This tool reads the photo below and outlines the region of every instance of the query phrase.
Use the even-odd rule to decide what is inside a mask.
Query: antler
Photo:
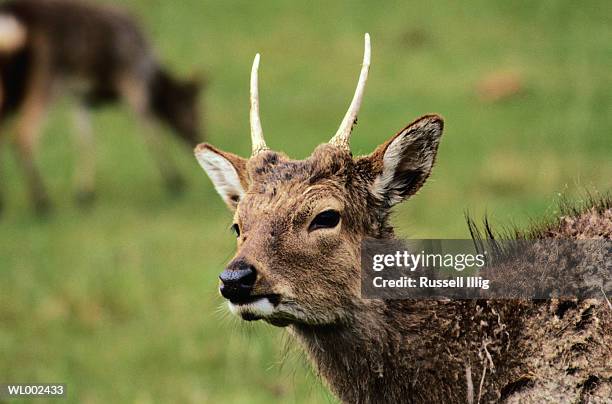
[[[350,145],[349,145],[352,129],[356,122],[358,113],[362,102],[365,86],[367,80],[370,63],[371,50],[370,43],[370,37],[368,33],[365,34],[364,54],[362,67],[355,93],[347,112],[343,119],[339,128],[336,133],[332,138],[329,143],[342,148],[350,149]]]
[[[352,129],[356,122],[358,113],[363,99],[364,92],[369,70],[371,54],[370,37],[368,33],[365,34],[363,63],[355,93],[347,112],[344,117],[338,130],[329,143],[339,147],[349,149],[350,138]],[[251,72],[250,95],[250,119],[252,146],[252,156],[268,149],[263,136],[263,132],[259,115],[258,69],[259,67],[260,55],[256,53]]]
[[[250,91],[250,122],[252,146],[252,156],[254,156],[260,152],[268,149],[265,142],[259,114],[259,103],[258,80],[258,72],[260,56],[258,52],[254,59],[251,72]]]

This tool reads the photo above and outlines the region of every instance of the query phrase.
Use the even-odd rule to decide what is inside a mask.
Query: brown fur
[[[227,203],[235,211],[234,222],[239,230],[237,253],[227,269],[231,271],[238,263],[251,265],[258,272],[252,295],[269,301],[275,306],[272,312],[264,313],[247,305],[234,308],[246,320],[262,319],[274,325],[287,327],[307,352],[318,372],[338,398],[347,403],[478,403],[503,401],[527,403],[556,402],[604,402],[610,398],[612,382],[612,312],[603,300],[554,301],[488,300],[370,300],[360,298],[360,242],[366,237],[388,239],[394,236],[388,220],[391,206],[417,192],[429,175],[442,129],[442,120],[436,116],[426,116],[411,124],[368,156],[353,158],[349,151],[327,144],[319,146],[307,160],[296,161],[274,151],[265,151],[248,160],[220,151],[208,145],[199,145],[196,154],[224,198],[232,192],[231,181],[225,181],[217,175],[228,162],[236,172],[245,191],[238,203]],[[544,231],[533,233],[548,237],[564,238],[611,237],[611,211],[608,207],[595,212],[588,210],[564,218]],[[341,221],[336,227],[310,231],[309,224],[318,213],[330,209],[340,211]],[[391,166],[393,175],[380,179]]]
[[[13,0],[0,4],[0,16],[14,18],[25,33],[24,43],[14,43],[0,50],[0,124],[13,115],[17,116],[16,142],[19,159],[29,182],[33,202],[39,211],[44,211],[48,204],[48,198],[34,161],[40,130],[49,107],[59,92],[67,92],[75,98],[79,114],[79,145],[86,156],[78,171],[86,171],[79,175],[79,195],[84,202],[90,200],[93,193],[93,146],[86,115],[88,109],[123,99],[143,124],[145,135],[155,149],[164,178],[171,189],[179,189],[181,180],[176,169],[168,163],[169,157],[163,146],[157,145],[159,134],[154,133],[150,123],[154,117],[171,128],[190,148],[200,141],[197,101],[199,85],[196,81],[180,81],[174,78],[160,65],[134,19],[124,11],[115,7],[101,6],[75,0]]]

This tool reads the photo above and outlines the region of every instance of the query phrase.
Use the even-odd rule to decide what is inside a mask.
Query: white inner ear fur
[[[235,208],[244,195],[244,190],[240,182],[239,176],[233,165],[224,157],[208,149],[203,149],[196,153],[196,158],[201,166],[210,178],[216,190],[226,203]]]
[[[435,155],[434,148],[425,147],[427,142],[419,138],[423,135],[419,133],[414,133],[409,137],[408,132],[415,132],[415,128],[411,127],[402,132],[387,148],[384,154],[383,161],[383,171],[375,180],[371,187],[371,192],[380,199],[387,199],[390,205],[394,205],[405,199],[394,189],[393,183],[397,170],[421,170],[427,173],[432,167]],[[412,144],[419,141],[423,142],[424,147],[420,150],[410,150]],[[415,153],[411,156],[407,155],[406,153]]]

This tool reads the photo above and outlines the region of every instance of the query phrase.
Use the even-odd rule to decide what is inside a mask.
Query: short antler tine
[[[329,143],[342,148],[350,149],[350,138],[353,126],[355,125],[360,107],[362,102],[370,65],[371,52],[370,37],[367,32],[365,36],[364,53],[363,62],[358,82],[354,96],[338,130]]]
[[[258,79],[258,72],[260,57],[259,52],[254,59],[251,72],[250,89],[250,122],[252,146],[252,156],[254,156],[260,152],[268,149],[265,142],[259,114],[259,102]]]

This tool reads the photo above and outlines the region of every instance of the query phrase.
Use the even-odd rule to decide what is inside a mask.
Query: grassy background
[[[435,111],[446,117],[446,129],[434,174],[420,194],[398,209],[394,219],[401,235],[420,237],[466,237],[463,214],[467,208],[477,217],[489,212],[495,223],[523,225],[542,215],[554,215],[559,194],[578,200],[585,190],[609,190],[612,185],[612,14],[609,1],[592,1],[580,6],[571,1],[476,1],[466,2],[443,1],[428,5],[414,2],[240,2],[137,0],[128,2],[152,38],[161,59],[183,76],[200,69],[208,74],[211,83],[203,107],[208,141],[226,150],[248,155],[248,75],[253,55],[261,51],[260,83],[262,118],[268,144],[300,159],[335,132],[353,93],[361,58],[363,32],[371,32],[373,47],[373,62],[365,100],[353,141],[353,152],[364,155],[419,115]],[[262,324],[242,324],[227,315],[216,292],[216,277],[234,250],[234,240],[228,229],[231,217],[192,157],[172,141],[170,148],[190,184],[189,192],[175,200],[164,194],[153,160],[146,151],[133,118],[122,108],[106,109],[94,116],[98,142],[98,203],[89,213],[78,210],[72,203],[72,174],[76,154],[70,136],[69,115],[64,102],[50,115],[39,159],[55,204],[54,215],[44,221],[31,216],[22,179],[6,146],[0,150],[0,167],[7,206],[0,220],[0,382],[68,382],[69,402],[214,402],[247,403],[332,401],[291,343],[283,350],[284,332]],[[522,91],[498,102],[487,102],[478,97],[477,84],[490,74],[510,74],[521,79]]]

